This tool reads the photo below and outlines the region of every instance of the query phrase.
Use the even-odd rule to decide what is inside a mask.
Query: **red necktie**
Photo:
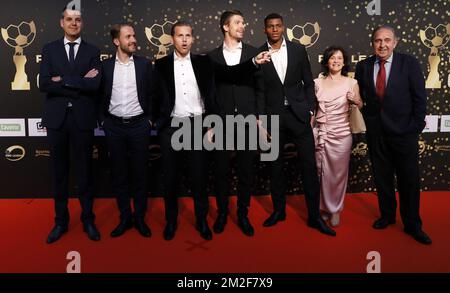
[[[386,77],[386,73],[384,65],[387,62],[384,60],[379,60],[379,69],[376,81],[376,93],[380,100],[383,100],[385,91]]]

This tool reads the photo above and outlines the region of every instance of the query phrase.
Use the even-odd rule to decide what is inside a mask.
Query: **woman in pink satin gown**
[[[315,117],[314,133],[316,145],[316,159],[321,191],[321,203],[322,217],[326,220],[330,219],[331,226],[337,226],[340,221],[340,214],[343,208],[348,178],[349,163],[352,143],[352,136],[349,123],[349,106],[354,103],[361,109],[362,105],[357,80],[347,77],[349,60],[348,56],[343,48],[334,46],[326,49],[321,63],[324,71],[322,76],[314,80],[318,105]]]

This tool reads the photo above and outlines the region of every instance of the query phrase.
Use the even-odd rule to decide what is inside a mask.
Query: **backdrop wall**
[[[420,138],[420,164],[423,190],[449,190],[449,134],[450,128],[449,93],[450,82],[448,45],[450,29],[447,0],[409,1],[304,0],[288,1],[237,1],[191,0],[187,1],[169,0],[82,0],[81,4],[85,26],[82,38],[100,47],[104,58],[115,51],[109,37],[109,24],[126,21],[135,23],[139,49],[138,54],[152,58],[163,56],[173,48],[167,41],[171,22],[181,19],[189,20],[194,26],[195,43],[192,51],[199,53],[211,50],[223,41],[219,26],[220,13],[228,9],[238,9],[243,12],[247,25],[244,41],[259,47],[266,40],[263,31],[263,19],[268,13],[277,12],[284,16],[289,38],[306,44],[315,77],[320,73],[320,55],[328,45],[337,44],[347,49],[352,59],[352,71],[357,61],[365,58],[372,53],[369,41],[372,29],[379,24],[388,24],[396,28],[401,40],[396,50],[414,55],[418,58],[427,81],[428,104],[427,115],[427,128]],[[2,32],[0,49],[0,197],[51,197],[50,159],[44,130],[40,125],[44,94],[40,93],[37,83],[41,49],[44,44],[63,36],[59,23],[61,12],[68,0],[57,1],[5,0],[0,3],[0,25]],[[354,136],[354,146],[351,160],[348,192],[366,192],[375,191],[364,136]],[[96,144],[93,151],[96,188],[99,196],[110,196],[110,174],[104,138],[97,130]],[[159,147],[155,138],[149,152],[149,166],[151,173],[149,188],[152,195],[159,195],[160,157]],[[293,163],[296,154],[288,144],[283,155],[289,158],[286,163],[289,174],[289,193],[301,194],[300,179]],[[255,186],[255,194],[269,194],[267,165],[260,163]],[[366,7],[371,2],[380,4],[380,14],[369,15]],[[189,193],[183,185],[181,194]]]

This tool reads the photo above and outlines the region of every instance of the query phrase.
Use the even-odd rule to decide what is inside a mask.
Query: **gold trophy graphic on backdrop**
[[[287,34],[289,41],[295,41],[303,45],[308,48],[314,45],[317,41],[320,35],[320,31],[321,29],[318,22],[313,23],[307,22],[303,25],[296,25],[291,28],[287,28]]]
[[[163,25],[157,24],[153,24],[150,28],[145,26],[145,33],[147,38],[149,42],[158,48],[158,52],[156,56],[156,60],[166,56],[169,52],[169,48],[172,44],[172,38],[170,32],[171,26],[175,23],[170,21],[166,21]]]
[[[1,28],[1,33],[4,40],[7,44],[15,49],[15,52],[13,56],[13,61],[16,67],[16,71],[14,79],[11,85],[11,90],[30,90],[30,84],[28,81],[27,76],[25,70],[25,65],[27,61],[26,57],[23,53],[23,49],[28,46],[33,42],[36,35],[36,30],[35,23],[32,21],[28,22],[21,22],[18,26],[10,24],[6,29]]]
[[[441,59],[439,55],[439,49],[443,48],[450,39],[450,24],[445,25],[440,23],[438,26],[434,27],[429,26],[424,30],[420,30],[420,38],[423,44],[432,50],[431,51],[428,57],[429,67],[430,69],[429,74],[426,80],[426,88],[441,88],[441,82],[438,69]]]

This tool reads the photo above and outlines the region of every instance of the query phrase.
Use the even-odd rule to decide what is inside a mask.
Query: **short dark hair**
[[[235,15],[238,15],[244,17],[242,13],[238,10],[228,10],[230,11],[225,11],[221,14],[220,21],[220,28],[223,34],[225,35],[225,31],[223,28],[224,25],[228,24],[231,17]]]
[[[342,69],[341,73],[343,76],[347,76],[350,68],[350,62],[348,53],[340,46],[331,46],[327,48],[326,48],[323,54],[323,58],[321,62],[322,69],[323,71],[323,75],[328,76],[329,74],[328,62],[332,55],[339,51],[342,52],[344,60],[344,65]]]
[[[177,27],[186,26],[191,28],[191,32],[193,35],[193,29],[191,24],[187,21],[183,20],[180,20],[178,21],[174,24],[173,24],[171,28],[171,33],[170,31],[172,38],[175,34],[175,28]]]
[[[119,23],[111,26],[110,35],[112,40],[119,38],[120,34],[120,31],[122,27],[130,27],[134,29],[134,26],[130,23]]]
[[[283,17],[280,14],[276,13],[271,13],[267,15],[264,20],[264,24],[266,27],[268,20],[275,19],[281,19],[281,22],[284,23]]]
[[[375,35],[379,30],[384,29],[390,30],[393,34],[395,39],[397,39],[396,32],[395,34],[395,29],[392,27],[388,25],[381,25],[377,27],[372,31],[371,40],[372,44],[373,43]]]

